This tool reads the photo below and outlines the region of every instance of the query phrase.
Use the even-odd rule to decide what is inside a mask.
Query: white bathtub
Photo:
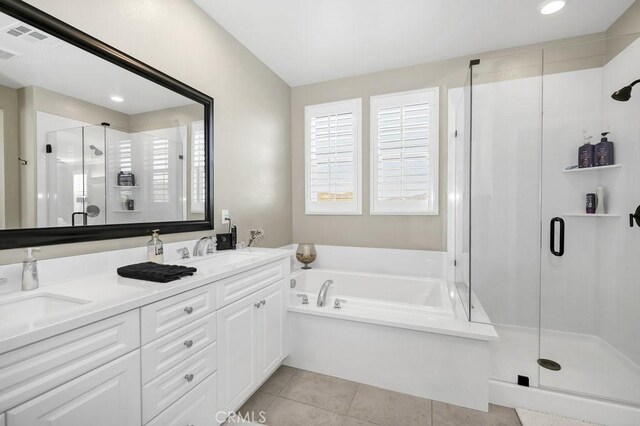
[[[456,318],[453,298],[458,295],[452,294],[446,281],[441,279],[415,277],[319,269],[293,272],[292,277],[297,284],[291,290],[290,309],[315,314],[353,319],[365,320],[369,322],[400,326],[422,326]],[[328,280],[334,281],[327,293],[325,307],[317,307],[317,297],[322,284]],[[333,308],[336,297],[345,300],[339,309]],[[309,305],[303,305],[303,298],[298,295],[307,295]]]
[[[442,279],[334,270],[315,268],[311,270],[293,272],[291,276],[296,286],[290,289],[287,324],[288,358],[284,361],[287,365],[395,391],[484,411],[488,406],[489,342],[497,337],[493,326],[468,322],[454,284]],[[322,284],[329,279],[334,282],[328,289],[325,307],[317,307],[317,297]],[[345,299],[339,310],[334,308],[335,298]],[[303,298],[297,295],[307,295],[308,304],[303,304]]]

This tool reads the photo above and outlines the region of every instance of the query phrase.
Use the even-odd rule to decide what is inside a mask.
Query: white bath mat
[[[566,417],[526,409],[518,408],[515,410],[523,426],[583,426],[596,425],[596,424]]]

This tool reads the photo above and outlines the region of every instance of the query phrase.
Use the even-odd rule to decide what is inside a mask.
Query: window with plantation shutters
[[[334,214],[338,215],[361,214],[361,99],[354,99],[327,104],[308,106],[305,110],[305,160],[306,214]]]
[[[371,199],[370,203],[371,214],[392,215],[438,215],[438,121],[439,105],[438,87],[416,91],[371,97]]]

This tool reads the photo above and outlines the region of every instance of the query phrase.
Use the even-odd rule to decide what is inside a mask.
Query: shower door
[[[544,50],[544,105],[542,168],[542,220],[539,383],[543,387],[640,405],[640,263],[640,226],[631,226],[629,216],[640,204],[640,99],[634,97],[628,102],[615,102],[610,95],[640,77],[640,42],[635,36],[612,40],[601,40]],[[600,141],[602,132],[611,132],[609,138],[614,141],[615,166],[566,170],[578,163],[578,146],[588,137],[594,144]],[[597,192],[599,185],[604,188],[603,210],[591,215],[586,213],[586,196]]]
[[[47,155],[48,215],[48,226],[81,226],[106,224],[105,208],[105,155],[104,131],[102,126],[88,126],[62,130],[49,133],[47,137],[47,143],[52,151]]]

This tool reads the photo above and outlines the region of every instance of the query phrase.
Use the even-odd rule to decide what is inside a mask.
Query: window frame
[[[304,152],[305,158],[305,215],[362,215],[362,97],[334,102],[306,106],[304,114],[305,126],[305,148]],[[354,155],[354,198],[352,202],[322,204],[311,200],[310,176],[311,170],[311,117],[318,116],[336,114],[345,112],[352,112],[354,121],[353,125],[354,139],[353,151]]]
[[[371,215],[425,216],[439,216],[439,158],[440,134],[439,127],[440,113],[439,86],[415,90],[378,95],[370,97],[370,211]],[[378,135],[377,116],[379,108],[395,105],[406,105],[411,104],[406,100],[427,94],[427,101],[434,107],[430,109],[429,126],[429,150],[431,162],[430,175],[432,184],[431,189],[431,206],[424,206],[425,202],[417,200],[387,201],[379,201],[377,197],[378,189],[378,172],[377,168],[378,154]],[[397,103],[393,101],[398,98],[403,98],[402,102]]]

